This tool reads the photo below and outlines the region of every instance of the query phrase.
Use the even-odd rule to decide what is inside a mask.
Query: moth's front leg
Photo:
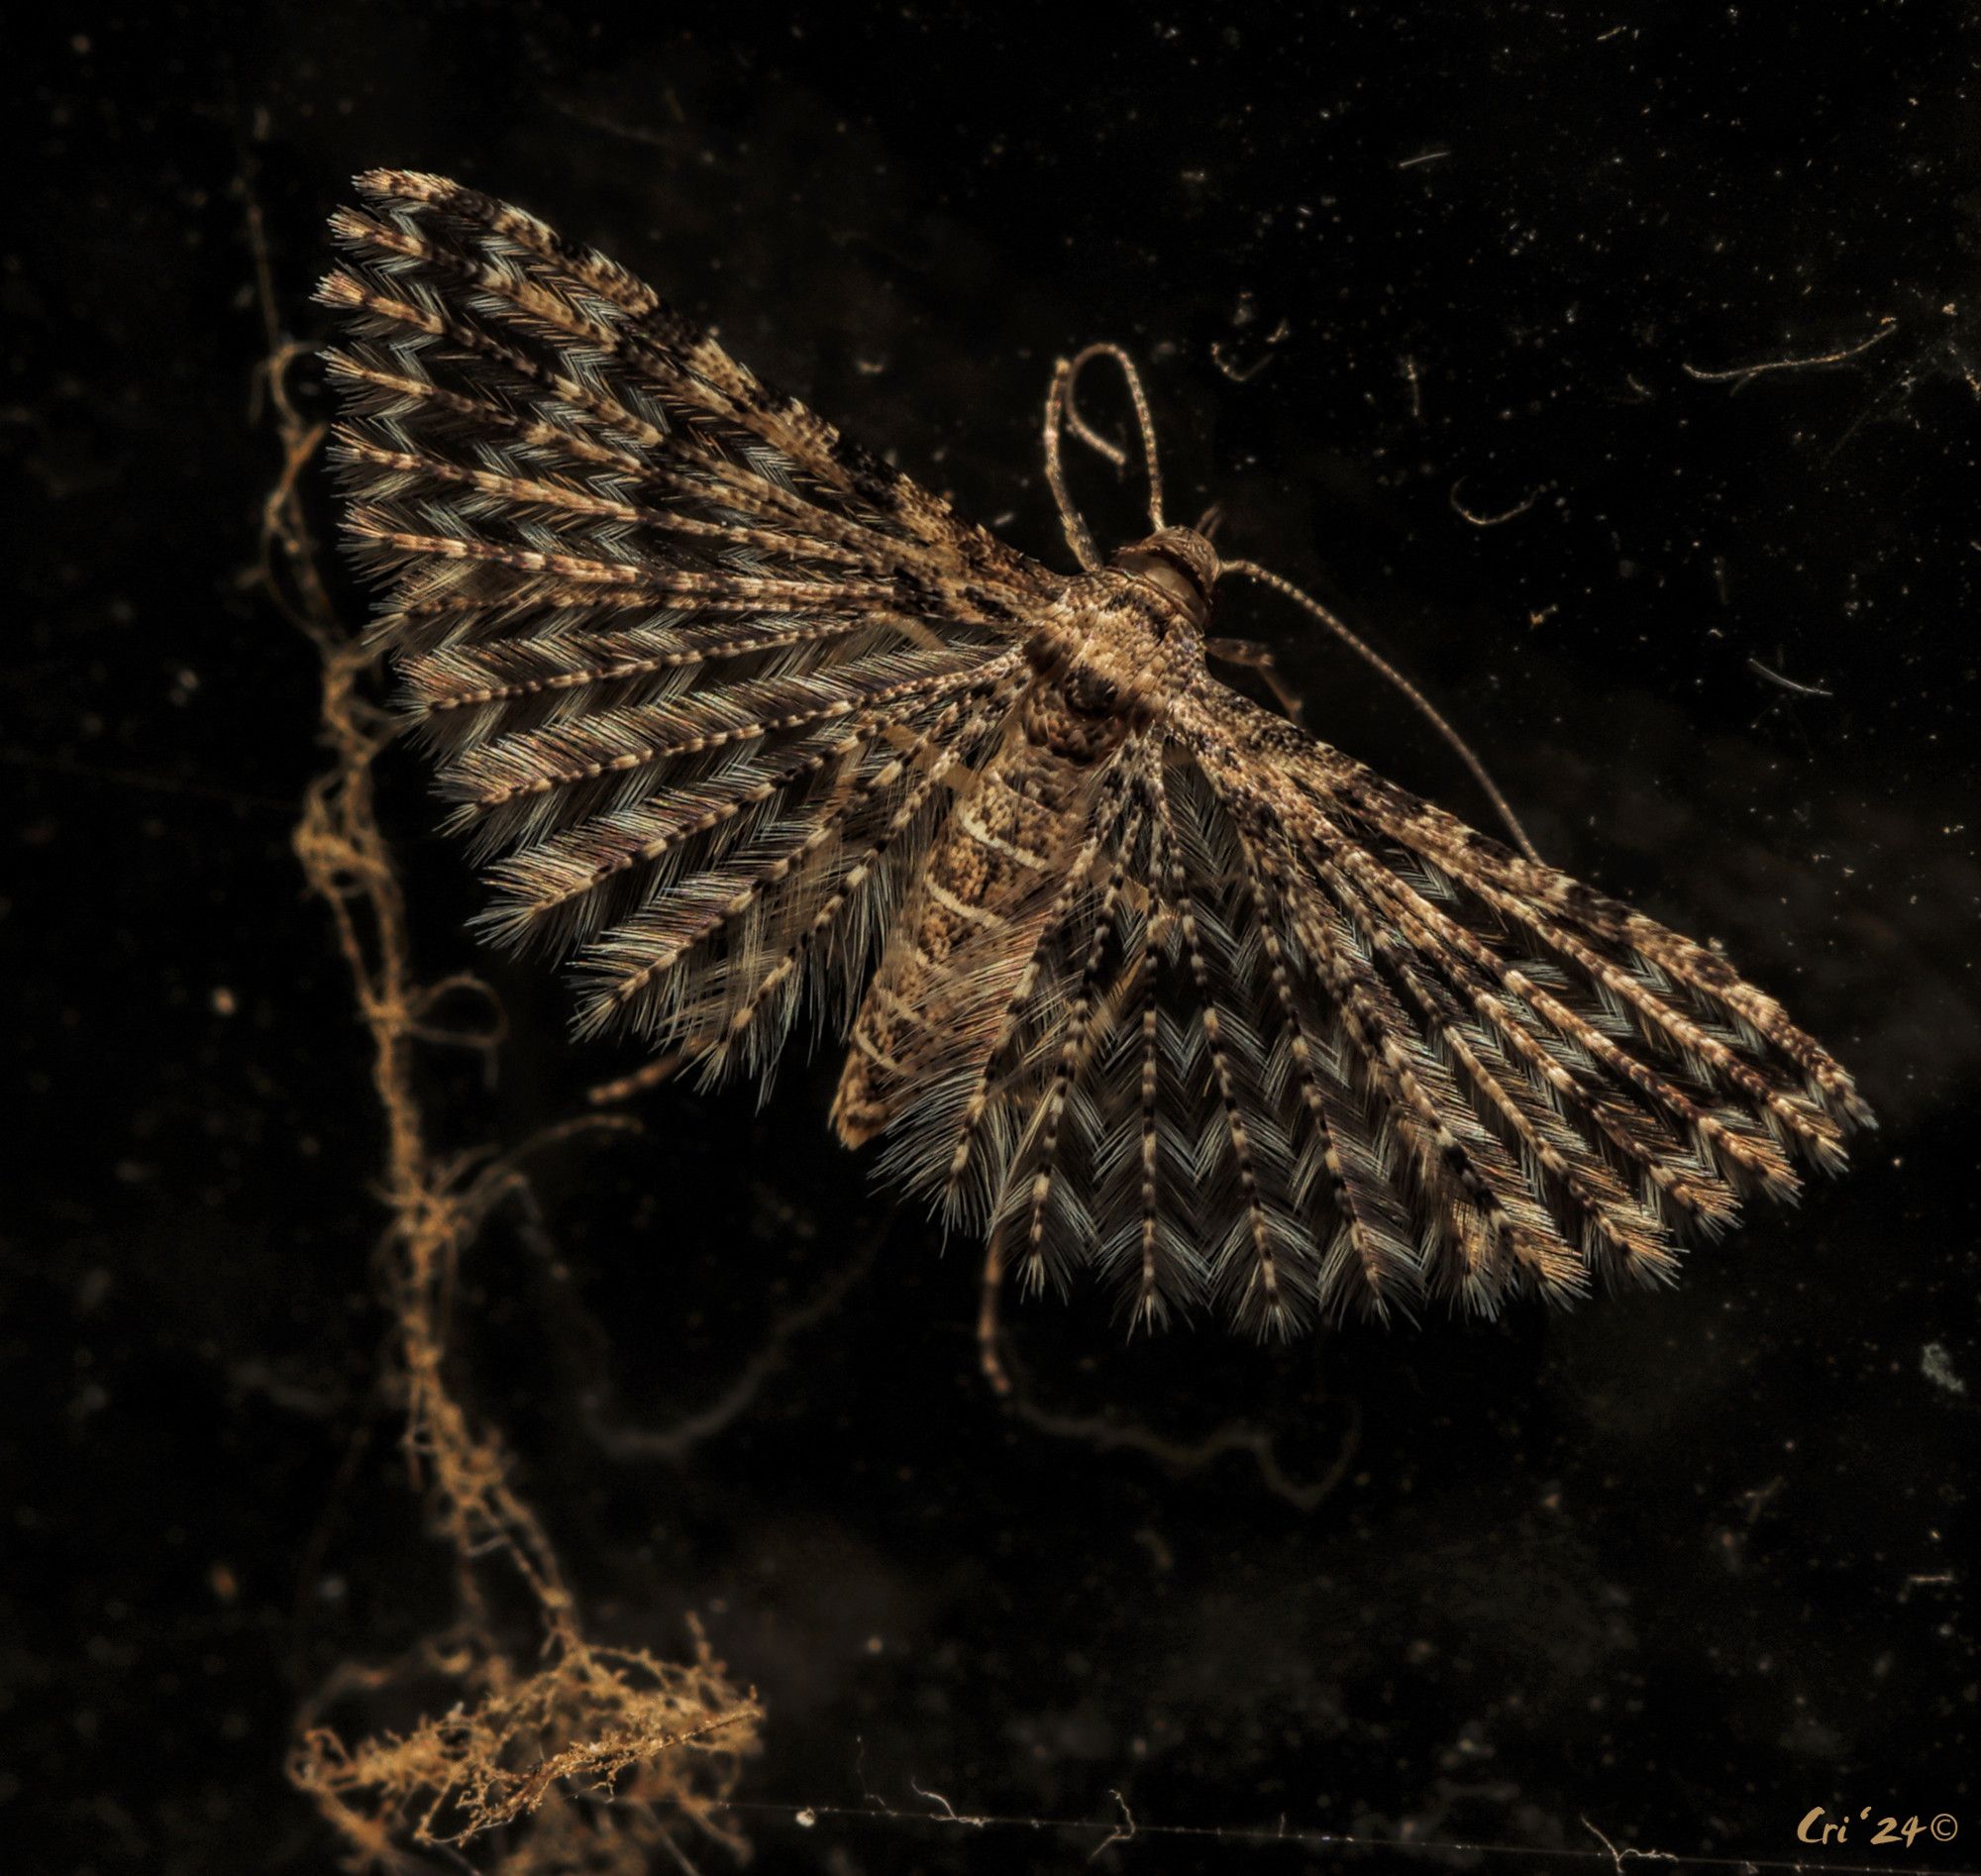
[[[1258,641],[1215,637],[1204,640],[1203,649],[1206,657],[1257,671],[1288,718],[1304,729],[1303,700],[1278,669],[1273,651]]]

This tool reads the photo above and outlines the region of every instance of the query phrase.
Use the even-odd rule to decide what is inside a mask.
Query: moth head
[[[1219,561],[1210,540],[1192,528],[1166,527],[1114,554],[1110,568],[1154,591],[1200,633],[1206,625],[1210,610],[1210,594],[1218,574]]]

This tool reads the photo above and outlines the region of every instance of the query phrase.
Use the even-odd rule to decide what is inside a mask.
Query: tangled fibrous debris
[[[281,469],[263,507],[255,583],[314,647],[321,665],[320,738],[331,760],[307,791],[293,844],[311,889],[327,907],[371,1047],[371,1081],[383,1125],[384,1273],[395,1329],[387,1391],[403,1419],[402,1447],[433,1530],[454,1555],[459,1621],[396,1663],[340,1666],[302,1710],[289,1776],[339,1834],[352,1869],[400,1872],[472,1866],[511,1876],[635,1876],[664,1848],[690,1869],[680,1838],[697,1832],[743,1854],[743,1842],[712,1821],[734,1792],[743,1761],[759,1749],[760,1708],[734,1687],[699,1635],[685,1663],[589,1641],[547,1529],[516,1487],[506,1441],[468,1410],[450,1383],[450,1303],[460,1263],[497,1207],[530,1198],[521,1164],[531,1152],[573,1133],[627,1131],[633,1123],[613,1115],[583,1115],[507,1151],[436,1152],[413,1075],[416,1051],[434,1043],[469,1047],[491,1058],[501,1042],[500,1017],[470,1032],[444,1026],[439,1010],[468,990],[494,1001],[478,981],[458,977],[424,985],[415,978],[407,907],[393,854],[374,814],[372,765],[393,731],[369,692],[376,660],[363,632],[346,628],[324,577],[300,489],[325,436],[297,402],[291,376],[310,349],[283,337],[260,210],[245,175],[242,189],[267,345],[255,405],[269,416],[281,447]],[[506,1567],[527,1591],[534,1621],[498,1620],[485,1576]],[[420,1715],[405,1730],[361,1732],[381,1711]]]
[[[466,1633],[425,1644],[412,1660],[379,1669],[344,1668],[320,1694],[317,1707],[395,1685],[440,1682],[463,1691],[459,1703],[401,1734],[383,1733],[349,1744],[328,1725],[308,1724],[291,1763],[291,1777],[365,1858],[386,1870],[423,1866],[398,1845],[438,1849],[530,1821],[530,1832],[504,1844],[498,1867],[508,1876],[646,1871],[653,1852],[682,1820],[740,1853],[741,1843],[712,1820],[754,1741],[757,1709],[737,1696],[703,1644],[688,1664],[663,1662],[647,1652],[594,1647],[570,1634],[560,1637],[548,1666],[521,1680],[505,1657],[486,1653],[479,1635]]]

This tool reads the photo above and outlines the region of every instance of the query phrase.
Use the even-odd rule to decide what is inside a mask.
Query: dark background
[[[1303,1511],[1241,1449],[1193,1468],[1000,1412],[975,1368],[975,1255],[886,1202],[824,1131],[830,1055],[755,1096],[651,1095],[646,1138],[540,1161],[541,1230],[492,1229],[466,1272],[457,1318],[465,1391],[506,1432],[599,1636],[679,1651],[690,1609],[770,1715],[739,1818],[767,1869],[1082,1868],[1123,1800],[1149,1825],[1511,1844],[1488,1868],[1619,1848],[1946,1869],[1981,1862],[1981,1659],[1975,1629],[1977,889],[1974,597],[1981,565],[1981,25],[1966,5],[1168,7],[1097,32],[1070,8],[633,12],[323,4],[80,11],[8,34],[9,116],[30,140],[4,239],[7,497],[5,1038],[25,1103],[8,1127],[0,1825],[8,1870],[322,1870],[334,1846],[280,1776],[294,1706],[338,1658],[384,1659],[449,1615],[448,1563],[424,1533],[374,1380],[387,1334],[372,1276],[380,1130],[347,980],[287,845],[299,791],[316,769],[314,657],[244,580],[277,449],[249,406],[261,340],[240,184],[253,174],[287,327],[313,337],[323,219],[365,165],[430,166],[517,200],[648,275],[742,357],[1033,553],[1066,564],[1039,469],[1039,410],[1055,354],[1111,337],[1145,362],[1179,518],[1221,500],[1225,545],[1313,587],[1421,680],[1480,747],[1549,857],[1728,949],[1855,1070],[1884,1122],[1847,1178],[1694,1259],[1679,1293],[1263,1352],[1204,1328],[1131,1346],[1095,1305],[1014,1309],[1014,1344],[1040,1406],[1185,1441],[1254,1427],[1295,1485],[1323,1477],[1359,1426],[1339,1488]],[[490,972],[513,1027],[493,1091],[442,1056],[424,1089],[446,1145],[520,1139],[630,1059],[566,1044],[563,987],[477,951],[461,927],[477,894],[404,756],[386,758],[383,812],[408,868],[421,970]],[[1480,817],[1464,774],[1401,701],[1268,593],[1234,591],[1221,629],[1273,640],[1324,737]],[[1811,1807],[1958,1819],[1954,1843],[1811,1852],[1793,1832]],[[1099,1867],[1312,1867],[1314,1846],[1145,1834]],[[675,1463],[633,1438],[717,1402],[770,1336],[779,1354],[743,1410]],[[1134,529],[1138,489],[1089,459],[1075,472],[1103,539]],[[930,1825],[916,1785],[978,1815],[1097,1822],[1087,1831]],[[1734,378],[1700,374],[1851,349],[1847,363]],[[1341,1852],[1387,1868],[1468,1861],[1437,1848]]]

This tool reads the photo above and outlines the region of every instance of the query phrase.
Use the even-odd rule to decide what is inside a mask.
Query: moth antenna
[[[1102,341],[1085,348],[1071,360],[1058,362],[1048,398],[1045,442],[1048,475],[1069,541],[1086,570],[1093,571],[1099,565],[1092,537],[1069,497],[1060,461],[1060,430],[1065,429],[1119,469],[1127,465],[1124,451],[1093,429],[1079,411],[1076,392],[1079,373],[1097,357],[1111,359],[1122,370],[1136,415],[1149,484],[1148,511],[1153,531],[1165,528],[1159,457],[1152,411],[1136,365],[1123,348]]]
[[[1477,754],[1413,682],[1392,665],[1335,614],[1285,577],[1250,561],[1225,559],[1219,562],[1219,576],[1228,573],[1250,578],[1277,591],[1306,610],[1409,700],[1461,758],[1528,859],[1541,864],[1541,857],[1512,808]]]
[[[1098,571],[1100,562],[1092,534],[1071,498],[1062,460],[1062,432],[1066,425],[1074,365],[1071,360],[1061,359],[1056,364],[1046,402],[1043,447],[1046,474],[1062,523],[1065,538],[1084,572]]]

